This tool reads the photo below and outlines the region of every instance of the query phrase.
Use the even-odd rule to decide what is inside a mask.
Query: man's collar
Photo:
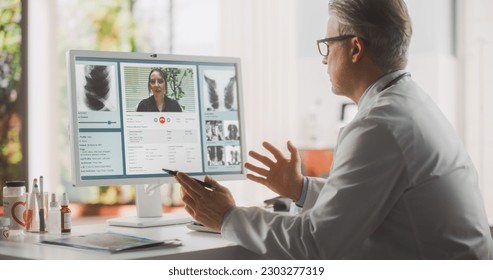
[[[358,107],[360,110],[365,103],[365,102],[368,96],[372,96],[376,93],[380,92],[381,91],[385,88],[397,78],[403,75],[407,72],[404,70],[398,70],[384,75],[381,77],[368,87],[360,98],[358,102]]]

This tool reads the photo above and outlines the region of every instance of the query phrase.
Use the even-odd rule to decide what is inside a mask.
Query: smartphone
[[[210,228],[206,227],[201,224],[194,221],[194,222],[191,223],[186,225],[186,227],[192,230],[203,232],[215,233],[219,234],[222,232],[214,230]]]

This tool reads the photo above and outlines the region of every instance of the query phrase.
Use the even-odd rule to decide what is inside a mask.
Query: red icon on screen
[[[159,121],[162,125],[163,124],[167,121],[166,120],[164,116],[160,116],[162,117],[159,117]]]

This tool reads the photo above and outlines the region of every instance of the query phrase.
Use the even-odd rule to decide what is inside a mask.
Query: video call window
[[[126,112],[195,112],[197,107],[195,103],[195,96],[196,90],[194,81],[196,73],[194,66],[169,65],[135,66],[123,65],[123,78],[125,91],[126,105]],[[159,109],[153,96],[159,96],[166,97],[166,106]]]

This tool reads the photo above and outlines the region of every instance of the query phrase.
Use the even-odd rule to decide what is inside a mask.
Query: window
[[[27,134],[26,109],[27,105],[26,100],[25,87],[21,87],[26,79],[25,42],[24,38],[26,33],[25,1],[17,0],[4,0],[0,2],[0,182],[3,183],[8,180],[23,180],[27,173],[27,151],[26,146]]]
[[[493,39],[490,32],[493,27],[493,19],[489,12],[493,7],[493,2],[489,1],[471,0],[473,1],[462,1],[458,7],[460,24],[458,50],[462,62],[461,67],[462,80],[460,102],[463,115],[462,130],[465,145],[478,171],[480,187],[486,207],[489,224],[493,226],[493,172],[493,127],[493,112],[490,107],[493,102],[493,82],[491,78],[493,74],[491,67],[493,63]]]

